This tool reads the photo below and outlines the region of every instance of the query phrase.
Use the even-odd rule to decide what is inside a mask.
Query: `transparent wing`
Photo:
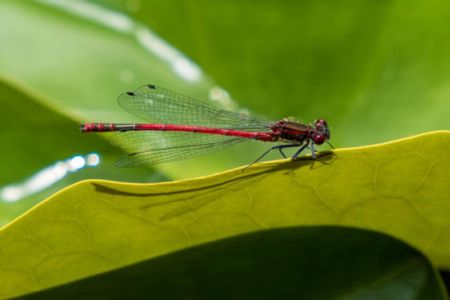
[[[268,130],[273,123],[253,117],[247,114],[232,112],[215,107],[191,98],[155,85],[147,85],[141,87],[134,92],[129,92],[120,96],[118,100],[119,105],[125,110],[144,120],[154,123],[203,126],[219,128],[225,128],[242,129],[254,131]]]
[[[156,164],[191,158],[215,152],[247,140],[242,138],[217,135],[210,135],[186,132],[178,132],[131,131],[127,132],[119,132],[114,135],[112,139],[112,143],[117,146],[121,147],[130,153],[121,158],[116,162],[116,166],[121,167],[134,167],[146,164]]]

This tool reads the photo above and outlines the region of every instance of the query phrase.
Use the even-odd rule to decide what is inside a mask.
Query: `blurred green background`
[[[0,171],[0,225],[4,224],[49,195],[72,183],[83,179],[96,178],[144,182],[176,179],[208,174],[247,163],[258,156],[268,145],[253,143],[202,158],[146,168],[116,169],[113,162],[124,152],[109,145],[107,135],[79,134],[79,122],[124,122],[137,120],[120,109],[116,102],[118,95],[148,83],[153,83],[231,110],[243,109],[274,120],[291,116],[308,123],[319,117],[329,120],[333,144],[337,147],[347,147],[382,142],[431,130],[450,129],[450,3],[444,0],[384,1],[333,1],[329,0],[309,1],[141,1],[137,0],[71,1],[22,1],[2,0],[0,5],[0,115],[4,125],[0,127],[2,167]],[[98,154],[101,162],[95,167],[73,166],[73,157],[90,153]]]

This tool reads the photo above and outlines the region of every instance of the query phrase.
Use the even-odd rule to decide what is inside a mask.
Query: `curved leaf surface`
[[[306,158],[299,161],[276,161],[260,164],[247,169],[238,169],[212,176],[197,179],[156,184],[136,184],[102,181],[82,181],[54,195],[0,231],[0,278],[3,283],[2,295],[20,294],[56,285],[144,260],[180,249],[243,233],[272,228],[304,225],[340,225],[375,230],[396,237],[421,250],[436,264],[443,267],[450,267],[450,203],[449,199],[450,161],[450,132],[440,131],[383,144],[357,148],[339,149],[331,153],[324,153],[317,162]]]
[[[421,299],[426,300],[447,299],[441,282],[434,269],[425,257],[410,247],[395,239],[368,231],[345,228],[322,227],[290,228],[262,231],[229,238],[176,252],[126,267],[30,295],[23,299],[69,299],[78,298],[82,295],[83,299],[114,298],[196,299],[372,299]]]

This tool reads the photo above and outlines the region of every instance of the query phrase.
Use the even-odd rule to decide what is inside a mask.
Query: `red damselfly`
[[[330,139],[330,134],[326,120],[318,119],[311,125],[304,124],[288,119],[271,122],[242,113],[233,112],[221,109],[155,85],[146,85],[133,92],[127,92],[119,97],[118,102],[123,109],[150,123],[119,124],[111,123],[87,123],[81,125],[81,132],[118,132],[113,139],[113,143],[125,149],[130,153],[117,161],[116,165],[120,167],[132,167],[144,164],[155,164],[190,158],[214,152],[250,139],[266,142],[275,142],[282,143],[273,146],[256,159],[252,164],[258,161],[271,151],[277,149],[285,159],[283,149],[291,147],[299,147],[292,157],[294,161],[307,146],[311,149],[312,158],[316,158],[315,147],[322,144]],[[164,136],[157,135],[164,130]]]

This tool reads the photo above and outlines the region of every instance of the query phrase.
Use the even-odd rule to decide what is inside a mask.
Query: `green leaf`
[[[247,169],[238,169],[213,176],[190,180],[156,184],[134,184],[104,181],[84,181],[65,189],[37,206],[0,231],[0,266],[4,271],[0,274],[5,296],[20,294],[50,287],[124,266],[184,248],[244,233],[280,227],[314,225],[338,225],[369,229],[385,233],[402,240],[422,251],[439,267],[450,267],[450,204],[448,200],[450,173],[450,131],[440,131],[379,145],[336,150],[332,153],[325,153],[317,162],[306,158],[299,161],[275,161],[257,165]]]
[[[383,235],[367,231],[345,228],[319,227],[299,228],[290,228],[264,231],[239,236],[190,248],[75,282],[24,297],[26,299],[69,299],[78,298],[82,295],[83,299],[113,298],[194,299],[384,299],[447,299],[442,284],[435,271],[424,256],[403,243]]]
[[[33,100],[40,102],[45,99],[44,103],[59,113],[79,122],[89,121],[96,122],[125,122],[138,120],[118,106],[116,100],[120,94],[149,83],[155,83],[228,109],[234,109],[238,107],[213,80],[188,58],[142,24],[125,15],[92,5],[87,2],[30,1],[22,2],[8,0],[0,2],[0,21],[6,26],[0,26],[0,40],[24,41],[22,43],[4,43],[1,48],[0,75],[10,81],[19,82],[21,87],[25,86],[35,94],[44,95]],[[179,178],[184,178],[206,174],[241,164],[253,158],[252,153],[259,153],[262,145],[250,146],[254,151],[247,151],[242,155],[235,154],[245,152],[239,150],[214,156],[213,160],[197,159],[184,162],[158,166],[169,175]],[[78,132],[78,125],[73,128],[73,132]],[[28,64],[29,56],[34,58]]]
[[[320,117],[328,120],[332,127],[332,136],[335,144],[346,147],[381,142],[428,131],[450,128],[450,38],[450,2],[445,0],[357,1],[353,0],[289,1],[262,0],[257,3],[250,1],[231,2],[226,0],[217,1],[199,0],[182,2],[162,1],[140,1],[138,5],[116,0],[94,0],[122,10],[148,25],[197,62],[238,100],[258,112],[276,119],[288,116],[298,117],[308,122]]]
[[[23,1],[3,0],[0,5],[0,39],[7,41],[22,41],[4,43],[1,48],[0,73],[9,78],[22,82],[45,95],[53,105],[78,120],[101,121],[123,121],[131,118],[114,103],[118,95],[146,83],[154,82],[196,98],[207,99],[217,82],[228,90],[235,99],[258,113],[277,119],[292,115],[308,122],[319,117],[329,120],[334,144],[341,146],[361,145],[388,140],[426,131],[449,128],[450,66],[450,4],[446,0],[426,1],[422,0],[372,1],[281,1],[239,2],[198,0],[185,2],[171,1],[123,1],[111,0],[85,1]],[[252,159],[259,150],[251,146],[244,151],[229,152],[213,160],[196,160],[161,168],[177,178],[208,173],[240,164]],[[203,70],[201,79],[195,82],[186,81],[161,53],[172,53],[175,49],[171,44],[177,47],[180,58],[192,57]],[[171,42],[160,52],[150,50],[142,40],[142,31],[145,37],[160,37]]]
[[[84,136],[80,134],[77,123],[58,113],[44,104],[48,100],[20,86],[5,82],[0,79],[0,100],[1,104],[0,117],[5,126],[0,127],[0,135],[2,139],[2,144],[0,148],[0,155],[3,159],[0,170],[0,226],[7,223],[39,202],[62,188],[87,177],[93,177],[108,178],[112,180],[121,180],[146,181],[164,178],[151,173],[149,168],[117,170],[114,166],[114,160],[124,153],[108,144],[104,139],[99,139],[94,136]],[[100,164],[94,168],[87,168],[74,172],[69,168],[67,160],[77,155],[84,155],[95,152],[100,154]],[[11,198],[7,194],[8,189],[13,189],[17,195]]]
[[[2,27],[0,31],[0,37],[7,39],[13,38],[26,42],[27,47],[13,43],[5,43],[2,48],[4,59],[0,60],[1,72],[5,77],[22,82],[45,95],[51,105],[63,109],[64,113],[79,119],[86,119],[104,121],[109,118],[116,119],[129,116],[120,109],[115,101],[120,94],[156,80],[162,85],[177,86],[197,95],[211,87],[212,83],[189,59],[166,43],[147,28],[124,15],[99,8],[89,6],[89,3],[59,3],[55,1],[33,1],[21,2],[6,0],[0,4],[0,16],[3,23],[11,25],[9,29]],[[32,68],[23,63],[23,58],[33,53]],[[182,72],[191,72],[197,74],[190,81],[182,76],[188,76]],[[182,71],[178,71],[176,63],[187,65]],[[32,33],[29,28],[39,31],[39,35]]]

